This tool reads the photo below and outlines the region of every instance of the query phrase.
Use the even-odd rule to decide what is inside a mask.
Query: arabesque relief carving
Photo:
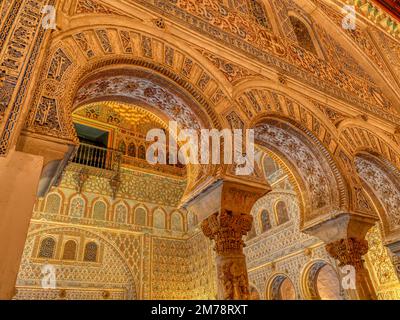
[[[23,252],[19,269],[2,258],[0,266],[9,276],[0,275],[0,299],[216,299],[320,299],[318,273],[325,264],[335,269],[351,265],[356,271],[356,290],[339,289],[342,299],[400,299],[399,271],[400,189],[398,171],[400,164],[399,106],[400,66],[399,21],[371,0],[360,1],[292,0],[131,0],[122,2],[97,0],[0,0],[0,179],[0,203],[7,205],[0,216],[0,235],[19,231],[24,224],[28,234],[21,232],[11,244],[0,240],[0,252]],[[152,165],[146,161],[147,132],[155,127],[167,131],[168,121],[177,121],[179,129],[255,130],[256,165],[251,176],[236,176],[231,164],[171,165]],[[41,289],[41,267],[45,262],[55,265],[59,287],[46,291]],[[357,27],[354,31],[343,28],[343,4],[356,5]],[[42,9],[47,5],[55,9],[55,29],[46,29],[42,23],[47,14]],[[31,189],[23,193],[32,200],[29,208],[23,208],[20,196],[25,180]],[[360,229],[349,226],[353,220],[367,222]],[[26,175],[17,188],[21,172]]]

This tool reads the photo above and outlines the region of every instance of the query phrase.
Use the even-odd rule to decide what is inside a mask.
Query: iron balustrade
[[[86,166],[91,167],[113,171],[119,171],[121,163],[122,156],[121,152],[116,150],[99,147],[92,145],[81,143],[77,152],[75,156],[72,161],[74,163]]]
[[[144,159],[124,155],[121,151],[99,147],[85,143],[81,143],[75,156],[72,161],[72,163],[92,168],[108,170],[109,171],[119,172],[122,165],[145,169],[157,172],[183,177],[186,175],[186,167],[163,165],[159,164],[157,165],[153,165],[149,163]],[[97,175],[102,175],[100,171],[95,171]]]

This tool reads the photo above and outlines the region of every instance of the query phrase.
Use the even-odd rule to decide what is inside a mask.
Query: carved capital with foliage
[[[326,249],[329,254],[340,262],[340,266],[351,265],[357,270],[363,270],[363,261],[362,256],[368,252],[368,244],[367,240],[363,239],[351,238],[346,238],[330,243],[326,245]]]
[[[242,213],[238,214],[234,214],[230,211],[224,210],[220,213],[217,213],[212,215],[203,221],[201,226],[204,234],[212,240],[215,240],[215,250],[219,255],[234,254],[243,254],[243,250],[244,242],[242,238],[251,230],[253,218],[251,215]]]

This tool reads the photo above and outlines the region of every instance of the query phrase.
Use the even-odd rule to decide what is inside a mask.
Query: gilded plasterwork
[[[400,299],[400,283],[393,265],[391,254],[386,247],[382,245],[382,235],[379,224],[376,224],[369,232],[367,236],[370,248],[367,256],[366,256],[368,263],[373,271],[374,284],[379,298],[383,300],[396,300]]]
[[[10,209],[0,215],[0,236],[20,232],[19,239],[27,239],[18,275],[15,299],[320,299],[321,297],[399,299],[398,274],[395,273],[399,223],[400,188],[397,178],[400,164],[400,99],[399,22],[372,0],[140,0],[120,3],[99,0],[0,0],[0,202]],[[180,129],[256,129],[256,148],[260,153],[254,175],[232,177],[231,165],[152,165],[145,161],[149,143],[145,138],[151,128],[167,129],[168,121],[177,121]],[[326,291],[330,284],[340,284],[340,264],[351,264],[358,270],[358,288],[372,279],[376,292],[352,292],[336,286],[334,291]],[[220,182],[224,188],[220,208],[211,210],[207,202],[199,206],[203,212],[189,211],[186,207],[203,196],[208,196]],[[20,206],[20,191],[13,186],[21,179],[20,172],[32,174],[24,177],[31,191],[23,193],[35,203],[29,230],[21,231],[21,226],[28,225],[31,211]],[[356,30],[344,30],[342,5],[354,3],[357,14]],[[52,265],[56,271],[57,289],[46,290],[42,287],[42,266]],[[43,28],[43,8],[46,4],[57,7],[57,25],[53,31]],[[0,298],[11,298],[15,284],[1,274]],[[78,125],[108,137],[89,140],[79,135]],[[7,241],[0,241],[0,252],[22,252],[23,241],[11,250]],[[352,226],[354,221],[366,223],[351,228],[335,219],[346,218]],[[16,276],[18,267],[0,268]],[[332,222],[341,232],[330,233]],[[14,156],[25,163],[18,166]],[[373,225],[365,240],[365,233]]]

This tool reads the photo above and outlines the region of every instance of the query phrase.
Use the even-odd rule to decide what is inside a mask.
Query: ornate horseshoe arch
[[[72,122],[71,114],[75,108],[85,102],[91,102],[103,100],[132,102],[163,115],[164,120],[177,120],[182,128],[212,128],[221,129],[223,125],[216,110],[220,104],[226,104],[229,99],[226,88],[221,86],[220,80],[214,77],[209,62],[205,62],[203,57],[190,57],[182,48],[177,48],[162,40],[133,29],[122,28],[117,30],[119,45],[114,45],[115,37],[107,27],[97,25],[96,29],[81,28],[58,36],[49,51],[49,57],[45,62],[41,78],[37,85],[32,101],[33,107],[28,117],[24,131],[26,136],[44,136],[72,146],[76,145],[77,141]],[[98,96],[92,95],[91,99],[81,99],[83,94],[90,91],[85,85],[103,76],[103,82],[98,84],[104,86],[108,77],[119,80],[126,85],[119,94],[103,95],[99,92]],[[215,165],[188,166],[190,171],[187,192],[207,183],[221,168]],[[153,98],[145,95],[151,95],[150,83],[157,87],[152,91],[167,89],[166,96],[170,97],[171,93],[186,103],[186,109],[177,108],[179,102],[172,106],[160,105],[156,109],[149,102],[157,102],[153,92]],[[129,78],[137,80],[143,85],[147,81],[148,89],[139,96],[137,90],[129,86]],[[94,35],[98,42],[92,40]]]
[[[400,153],[399,144],[395,135],[389,137],[382,134],[380,130],[376,128],[364,121],[358,120],[351,120],[341,123],[339,128],[340,132],[340,138],[343,144],[349,146],[352,156],[351,163],[354,168],[355,175],[362,181],[363,187],[374,206],[374,210],[381,219],[385,237],[388,240],[397,233],[399,222],[396,217],[396,204],[399,200],[400,180],[399,168],[400,164]]]
[[[286,280],[290,281],[290,283],[293,287],[294,291],[296,290],[292,281],[289,277],[289,276],[283,273],[276,273],[271,276],[267,282],[266,289],[266,299],[269,300],[282,300],[280,289],[281,290],[282,283]],[[295,291],[296,296],[297,294]]]
[[[329,266],[333,268],[331,264],[324,260],[315,260],[309,262],[304,268],[302,272],[301,279],[301,289],[303,297],[307,299],[314,300],[320,300],[321,298],[318,288],[318,277],[320,272],[324,267]],[[340,281],[339,275],[337,275],[337,280]]]
[[[272,116],[264,116],[255,126],[257,143],[271,149],[283,158],[294,174],[299,185],[305,201],[301,219],[301,227],[305,226],[313,221],[323,219],[324,216],[329,217],[329,215],[349,208],[349,203],[347,185],[338,168],[333,158],[311,133],[307,132],[298,125],[293,125],[290,121]],[[292,155],[290,159],[287,155]]]

